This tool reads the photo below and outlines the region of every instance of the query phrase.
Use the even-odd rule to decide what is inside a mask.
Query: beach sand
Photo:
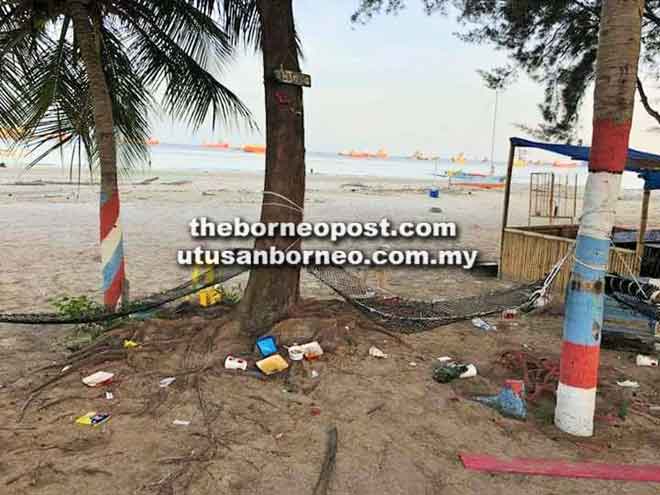
[[[514,421],[470,400],[473,395],[496,393],[505,379],[522,376],[501,366],[500,355],[507,350],[521,350],[552,359],[559,358],[562,313],[531,314],[508,323],[492,316],[498,332],[482,333],[468,321],[396,339],[378,332],[370,322],[344,303],[323,302],[315,309],[306,309],[276,328],[281,339],[287,329],[317,337],[327,351],[318,362],[297,366],[294,372],[266,380],[226,374],[220,362],[199,375],[190,371],[232,350],[229,328],[210,315],[127,323],[116,347],[126,334],[144,344],[120,361],[88,363],[41,392],[29,406],[21,423],[15,423],[31,390],[45,380],[59,377],[69,327],[0,325],[0,454],[0,493],[54,495],[71,492],[131,494],[314,493],[326,447],[326,429],[337,426],[339,442],[328,494],[388,494],[419,493],[470,495],[475,493],[542,494],[658,493],[653,484],[484,474],[465,470],[457,458],[459,452],[486,453],[501,456],[626,463],[659,463],[657,426],[660,419],[639,411],[659,401],[657,368],[636,368],[633,353],[602,350],[595,438],[570,438],[552,426],[553,394],[532,405],[527,422]],[[22,312],[49,310],[49,296],[86,294],[99,299],[98,186],[57,185],[14,185],[16,170],[0,170],[0,309]],[[189,278],[188,270],[176,266],[176,249],[193,245],[186,224],[197,215],[219,220],[258,219],[263,176],[243,173],[149,173],[161,179],[149,185],[122,184],[122,218],[126,243],[127,272],[134,296],[166,289]],[[431,182],[360,177],[333,177],[310,175],[304,216],[310,221],[369,221],[387,217],[395,221],[457,221],[462,232],[458,241],[388,242],[403,247],[447,248],[454,245],[481,250],[481,259],[496,260],[503,198],[502,191],[443,192],[436,201],[425,193]],[[399,295],[426,300],[475,294],[509,284],[450,268],[390,270],[390,290]],[[442,385],[431,380],[430,366],[437,357],[449,355],[478,365],[479,376]],[[106,400],[102,390],[84,388],[79,378],[101,369],[117,373],[113,401]],[[640,192],[627,192],[619,204],[618,224],[637,225]],[[527,224],[526,187],[514,188],[510,225]],[[112,412],[113,417],[104,427],[90,428],[74,424],[75,417],[92,410]],[[308,274],[303,276],[302,296],[306,298],[335,296]],[[28,180],[61,180],[59,170],[35,171]],[[638,380],[642,387],[634,394],[615,385],[616,379]],[[344,245],[373,250],[381,241],[347,241]],[[159,389],[157,380],[170,374],[179,376],[169,389]],[[390,355],[379,361],[367,353],[373,344]],[[210,334],[214,347],[209,355],[196,350]],[[651,227],[660,213],[652,201]],[[173,426],[176,419],[192,421],[188,427]],[[316,239],[306,246],[328,245]],[[192,183],[166,185],[184,179]]]
[[[79,294],[100,298],[100,256],[98,244],[98,185],[16,185],[16,169],[0,169],[0,226],[2,253],[0,260],[0,307],[4,310],[45,310],[49,297]],[[206,216],[218,221],[229,221],[239,217],[247,221],[256,221],[259,217],[264,176],[258,174],[231,172],[152,172],[125,181],[121,186],[121,217],[124,234],[126,269],[133,297],[159,291],[179,284],[189,276],[189,270],[176,265],[176,249],[196,246],[198,242],[189,236],[188,224],[193,217]],[[395,223],[405,221],[454,221],[459,227],[459,239],[413,240],[386,240],[391,247],[443,249],[454,247],[480,250],[480,261],[497,259],[503,200],[502,191],[442,191],[438,199],[429,198],[426,192],[431,185],[446,187],[446,182],[367,177],[337,177],[310,175],[307,180],[305,215],[306,221],[377,221],[386,216]],[[409,269],[391,269],[392,284],[401,293],[431,296],[444,289],[443,272],[457,270],[441,267],[414,271],[414,282],[408,275]],[[639,192],[626,192],[624,200],[619,201],[618,224],[637,226],[640,206]],[[528,208],[526,187],[514,186],[509,225],[526,225]],[[22,181],[62,181],[62,171],[52,167],[37,169],[22,177]],[[377,249],[384,241],[348,239],[334,246],[340,248]],[[329,295],[312,278],[303,277],[303,296]],[[209,247],[251,246],[252,240],[207,241]],[[329,241],[318,239],[305,241],[305,247],[334,247]],[[650,227],[660,211],[660,203],[651,202]],[[158,175],[159,180],[148,185],[134,185],[142,179]],[[431,207],[442,208],[442,213],[431,212]]]

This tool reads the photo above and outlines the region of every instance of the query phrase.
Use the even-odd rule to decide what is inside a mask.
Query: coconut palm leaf
[[[256,127],[249,111],[234,93],[218,80],[226,64],[232,60],[232,38],[209,13],[200,8],[201,3],[193,0],[130,0],[119,2],[108,0],[92,0],[91,5],[100,35],[99,43],[107,85],[111,96],[120,171],[127,172],[148,160],[148,149],[145,144],[151,133],[149,118],[158,108],[153,95],[162,94],[161,105],[169,115],[196,128],[209,121],[214,125],[246,123],[248,127]],[[83,146],[89,164],[94,164],[98,155],[94,137],[93,103],[87,77],[64,1],[11,0],[0,4],[0,126],[10,138],[31,151],[33,165],[55,150],[72,145]]]

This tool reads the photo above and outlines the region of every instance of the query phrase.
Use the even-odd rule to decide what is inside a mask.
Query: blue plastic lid
[[[265,336],[260,338],[256,341],[256,345],[260,353],[264,358],[277,353],[277,345],[275,337],[271,336]]]

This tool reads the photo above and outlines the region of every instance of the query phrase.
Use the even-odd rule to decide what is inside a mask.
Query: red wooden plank
[[[459,455],[466,469],[491,472],[576,478],[584,478],[604,480],[636,481],[649,482],[660,482],[660,465],[635,465],[577,462],[555,461],[544,459],[531,459],[515,458],[507,460],[488,455],[459,453]]]

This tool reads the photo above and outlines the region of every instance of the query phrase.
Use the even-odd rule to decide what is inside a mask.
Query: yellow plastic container
[[[271,375],[286,370],[289,366],[287,362],[280,354],[274,354],[266,358],[255,363],[258,368],[266,375]]]
[[[201,306],[206,307],[219,303],[222,299],[222,293],[218,290],[214,288],[205,289],[199,293],[199,302]]]

